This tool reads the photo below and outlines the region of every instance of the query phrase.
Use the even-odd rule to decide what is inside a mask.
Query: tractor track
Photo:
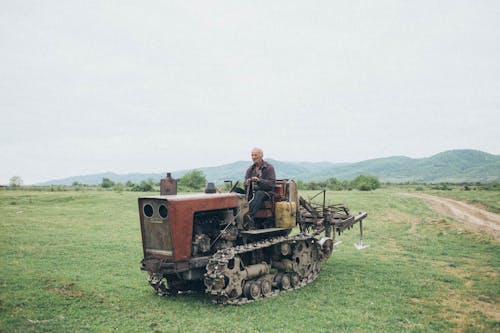
[[[229,277],[226,273],[232,273],[227,270],[227,265],[229,261],[239,255],[257,250],[262,249],[285,242],[313,241],[314,245],[319,240],[310,235],[304,234],[299,234],[294,236],[282,236],[244,245],[240,245],[232,248],[219,250],[211,259],[207,267],[207,272],[205,275],[205,281],[209,281],[206,292],[212,295],[212,302],[216,304],[237,305],[243,305],[258,299],[252,299],[241,295],[234,299],[228,298],[227,290],[225,283],[217,284],[218,279],[224,280],[224,276]],[[315,263],[314,268],[307,272],[307,274],[299,278],[299,271],[294,272],[297,277],[297,281],[291,283],[291,285],[282,290],[278,287],[274,286],[272,292],[262,296],[267,297],[276,296],[282,291],[286,291],[298,289],[311,283],[317,278],[321,270],[321,261],[328,258],[331,252],[325,257],[319,257]]]

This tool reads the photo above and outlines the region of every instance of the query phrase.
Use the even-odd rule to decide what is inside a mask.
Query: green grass
[[[352,212],[365,210],[370,213],[364,224],[365,242],[371,246],[363,251],[356,251],[353,245],[358,239],[358,227],[340,236],[343,242],[325,265],[319,278],[311,285],[301,289],[240,307],[212,305],[204,293],[166,298],[154,296],[146,280],[146,274],[138,269],[142,251],[136,198],[142,193],[96,191],[50,192],[0,191],[0,332],[135,332],[384,332],[429,332],[433,331],[500,332],[500,324],[498,320],[500,253],[498,245],[491,236],[466,229],[455,221],[436,215],[422,200],[398,195],[399,189],[385,189],[372,192],[328,192],[328,201],[348,203]],[[306,197],[314,192],[300,194]]]

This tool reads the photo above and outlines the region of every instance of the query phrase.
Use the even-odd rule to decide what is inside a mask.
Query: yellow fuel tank
[[[296,202],[279,201],[281,202],[276,202],[275,207],[275,221],[276,227],[283,228],[291,228],[295,227],[296,223]]]

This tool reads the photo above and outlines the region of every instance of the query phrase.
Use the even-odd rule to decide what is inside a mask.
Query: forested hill
[[[360,174],[369,174],[377,176],[381,181],[400,182],[412,181],[417,182],[472,182],[479,181],[484,182],[500,180],[500,155],[494,155],[475,150],[453,150],[440,153],[427,158],[414,159],[402,156],[374,159],[347,165],[337,166],[308,175],[308,179],[312,179],[317,180],[327,178],[331,175],[340,179],[351,179]]]
[[[334,164],[329,162],[286,162],[269,159],[276,169],[277,177],[306,181],[327,179],[331,177],[350,180],[361,174],[367,174],[377,176],[382,182],[426,182],[430,183],[445,182],[477,182],[500,181],[500,155],[495,155],[475,150],[453,150],[440,153],[430,157],[417,159],[401,156],[373,159],[355,163]],[[120,175],[112,173],[101,173],[90,175],[73,177],[45,182],[37,185],[70,185],[75,182],[83,184],[100,184],[103,178],[108,178],[114,182],[124,182],[131,181],[135,183],[150,178],[156,181],[165,176],[165,173],[159,174],[152,173],[148,174],[144,173],[124,174]],[[233,163],[212,167],[201,167],[196,169],[204,173],[208,181],[221,183],[225,180],[237,180],[242,179],[245,171],[249,165],[249,161],[239,161]],[[165,172],[171,171],[175,179],[192,170],[172,171],[165,166]]]

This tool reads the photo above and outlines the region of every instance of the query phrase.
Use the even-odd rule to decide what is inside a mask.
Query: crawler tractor
[[[323,204],[315,204],[298,196],[296,183],[291,180],[276,180],[274,192],[256,216],[252,224],[247,223],[248,201],[251,194],[242,194],[235,192],[238,182],[234,185],[229,193],[217,193],[214,186],[207,186],[205,193],[176,195],[176,181],[168,175],[161,183],[161,196],[143,197],[138,199],[144,258],[140,269],[148,272],[148,281],[157,295],[167,295],[205,290],[216,304],[243,304],[264,297],[275,295],[282,291],[300,288],[314,281],[320,272],[323,264],[331,255],[335,244],[335,236],[359,222],[361,234],[360,246],[362,246],[362,220],[368,215],[364,212],[354,216],[350,214],[348,208],[342,205],[326,205],[323,190]],[[297,225],[299,230],[291,232]]]

